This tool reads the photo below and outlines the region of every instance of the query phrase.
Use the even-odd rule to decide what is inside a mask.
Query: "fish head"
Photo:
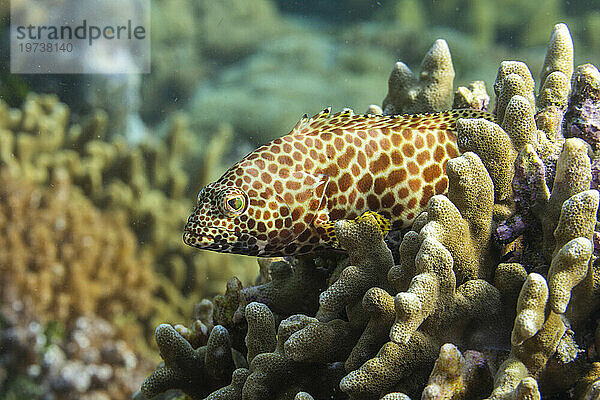
[[[217,182],[206,185],[198,194],[197,203],[186,224],[183,235],[183,242],[193,247],[220,252],[260,256],[279,256],[278,250],[291,239],[292,231],[285,228],[291,226],[291,212],[285,203],[257,195],[253,198],[245,191],[238,187]]]

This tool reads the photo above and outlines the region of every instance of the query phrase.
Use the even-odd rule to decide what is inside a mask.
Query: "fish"
[[[295,256],[325,250],[339,250],[335,236],[335,222],[344,219],[356,219],[368,213],[377,215],[384,234],[388,228],[400,230],[410,226],[432,196],[447,193],[448,179],[445,173],[447,161],[459,155],[456,139],[456,121],[460,118],[483,118],[494,121],[494,114],[472,109],[460,109],[428,114],[381,115],[355,114],[349,108],[335,114],[328,107],[313,117],[303,116],[290,133],[256,149],[230,168],[216,181],[205,186],[199,191],[196,204],[184,228],[183,240],[188,246],[220,252],[262,257]]]

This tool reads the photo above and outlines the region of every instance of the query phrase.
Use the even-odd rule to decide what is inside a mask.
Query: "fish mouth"
[[[199,235],[188,230],[184,230],[183,235],[183,242],[188,245],[194,247],[200,248],[204,248],[209,246],[215,243],[214,237],[207,235]]]
[[[220,231],[214,235],[203,233],[197,233],[193,231],[186,226],[184,230],[182,239],[185,244],[203,250],[208,250],[225,253],[229,253],[251,255],[256,253],[258,249],[257,245],[252,246],[248,243],[249,235],[241,235],[236,232],[225,230]],[[228,241],[227,238],[232,236],[236,237],[236,241]]]

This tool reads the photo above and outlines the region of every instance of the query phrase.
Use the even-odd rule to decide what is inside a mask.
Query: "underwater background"
[[[260,145],[288,133],[303,114],[313,115],[330,105],[335,112],[349,107],[362,114],[373,104],[380,105],[387,92],[390,72],[399,59],[418,73],[421,60],[437,38],[447,40],[455,70],[454,89],[483,79],[494,104],[494,81],[502,60],[525,61],[536,78],[544,62],[550,35],[556,23],[567,23],[575,46],[574,64],[600,64],[600,5],[597,1],[517,0],[360,1],[356,0],[156,0],[151,2],[151,73],[136,75],[11,75],[9,67],[9,1],[0,0],[0,399],[130,399],[161,361],[153,334],[160,323],[177,324],[195,348],[206,345],[214,307],[205,300],[264,280],[268,263],[251,257],[200,251],[182,244],[182,229],[202,187],[218,178],[229,166]],[[202,398],[232,380],[230,374],[207,387],[192,398]],[[266,398],[294,398],[289,392]],[[184,396],[176,390],[163,398]],[[326,396],[349,398],[339,391]],[[215,303],[229,301],[221,295]],[[557,398],[571,398],[563,391]]]

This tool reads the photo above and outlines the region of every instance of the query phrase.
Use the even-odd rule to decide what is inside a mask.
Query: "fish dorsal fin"
[[[289,135],[293,135],[298,133],[302,133],[303,130],[310,127],[310,125],[317,121],[323,120],[324,121],[330,118],[331,114],[331,107],[327,107],[320,112],[309,118],[307,114],[304,114],[302,118],[295,125],[290,132]]]
[[[492,122],[496,122],[495,115],[486,111],[471,109],[455,109],[436,113],[383,115],[363,114],[358,115],[350,108],[345,108],[340,112],[332,114],[330,106],[320,112],[309,118],[306,114],[300,119],[288,135],[305,134],[316,127],[320,130],[324,130],[332,126],[350,119],[358,121],[368,121],[374,123],[383,119],[395,124],[414,123],[423,120],[437,121],[441,124],[448,124],[449,122],[453,125],[459,118],[483,118]]]
[[[343,118],[349,117],[353,117],[354,115],[354,111],[350,108],[345,108],[339,113],[338,117]]]
[[[471,109],[455,109],[436,113],[414,114],[400,114],[381,117],[384,118],[390,118],[390,123],[399,126],[414,126],[423,123],[426,127],[434,129],[439,128],[446,130],[446,129],[455,130],[457,120],[463,118],[471,119],[482,118],[492,122],[496,122],[495,115],[486,111]]]
[[[462,118],[473,119],[482,118],[487,120],[491,122],[497,122],[495,115],[486,111],[464,108],[466,109],[455,109],[447,111],[455,120]]]

